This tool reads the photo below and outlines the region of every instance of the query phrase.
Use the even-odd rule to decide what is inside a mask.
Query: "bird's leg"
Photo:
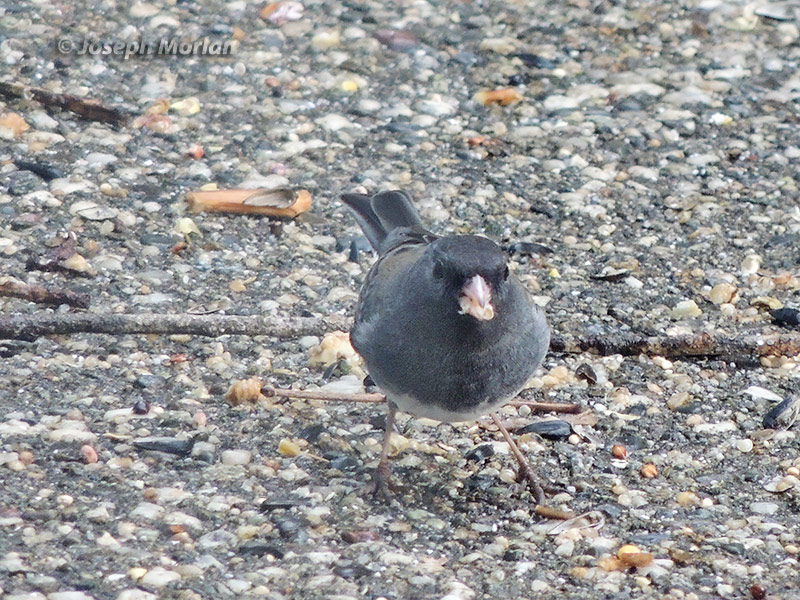
[[[501,422],[497,413],[492,413],[491,418],[500,431],[519,464],[518,479],[526,481],[533,494],[538,505],[544,503],[544,492],[533,469],[528,463],[524,456],[506,428]]]
[[[388,400],[388,413],[386,418],[384,438],[381,451],[379,462],[374,473],[370,488],[372,493],[375,497],[384,501],[387,501],[392,498],[390,477],[389,452],[391,437],[394,427],[395,417],[397,410],[397,406],[392,402]]]

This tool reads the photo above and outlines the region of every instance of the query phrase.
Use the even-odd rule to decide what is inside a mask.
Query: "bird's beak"
[[[491,320],[494,316],[494,310],[491,300],[491,288],[484,278],[479,275],[475,275],[467,281],[461,289],[459,298],[460,314],[467,314],[480,321],[486,321]]]

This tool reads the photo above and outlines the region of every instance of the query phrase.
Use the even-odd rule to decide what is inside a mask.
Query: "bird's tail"
[[[424,230],[421,220],[408,195],[401,191],[387,191],[377,193],[371,197],[360,194],[345,194],[341,196],[343,202],[352,210],[359,225],[372,246],[376,251],[380,252],[383,243],[391,231],[397,228],[410,228],[416,230]]]

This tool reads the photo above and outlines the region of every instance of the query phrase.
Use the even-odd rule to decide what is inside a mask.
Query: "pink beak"
[[[467,314],[479,320],[491,320],[494,316],[494,310],[491,300],[491,288],[484,278],[479,275],[475,275],[467,281],[461,290],[461,294],[459,298],[460,314]]]

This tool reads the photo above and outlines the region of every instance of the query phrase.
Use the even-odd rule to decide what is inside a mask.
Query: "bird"
[[[383,499],[392,498],[388,453],[397,410],[445,422],[469,421],[490,414],[520,463],[520,476],[527,480],[539,504],[545,496],[538,480],[495,412],[520,392],[542,362],[549,346],[550,331],[543,311],[534,304],[527,290],[510,270],[505,253],[493,240],[477,235],[436,235],[425,228],[408,194],[398,189],[372,194],[346,193],[341,196],[378,257],[367,273],[361,289],[350,334],[351,344],[361,357],[372,380],[384,392],[389,405],[380,459],[370,484],[375,495]]]

